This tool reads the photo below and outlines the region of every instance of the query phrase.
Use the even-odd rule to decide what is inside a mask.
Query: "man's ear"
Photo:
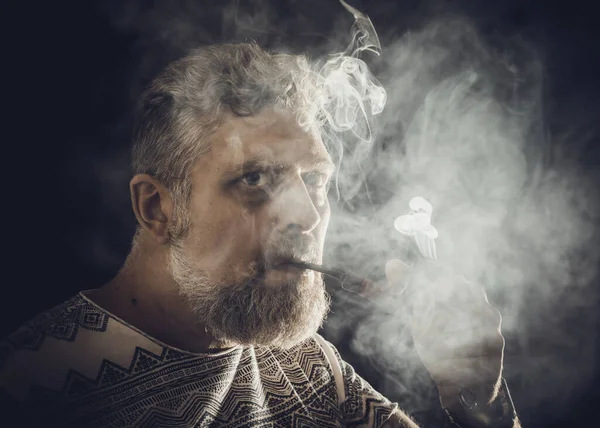
[[[172,220],[173,212],[173,206],[171,197],[166,187],[153,177],[147,174],[139,174],[134,176],[130,182],[130,189],[132,205],[133,210],[139,224],[159,245],[166,245],[169,241],[169,226]]]

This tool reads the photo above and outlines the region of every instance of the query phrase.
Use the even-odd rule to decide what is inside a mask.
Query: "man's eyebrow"
[[[265,159],[250,159],[239,164],[229,165],[224,169],[223,176],[228,177],[236,176],[253,171],[269,169],[287,169],[291,166],[279,163],[275,163]],[[317,161],[309,163],[304,169],[306,171],[317,171],[333,175],[336,169],[335,164],[328,159],[322,159]]]
[[[262,170],[276,167],[281,166],[270,161],[263,159],[252,159],[239,163],[229,165],[224,169],[223,176],[227,177],[234,176],[258,170]]]

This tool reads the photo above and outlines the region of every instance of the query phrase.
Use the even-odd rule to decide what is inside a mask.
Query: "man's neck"
[[[220,343],[211,334],[207,333],[202,323],[198,322],[197,318],[183,298],[177,292],[177,285],[166,269],[166,255],[157,252],[153,254],[130,254],[124,268],[109,283],[89,293],[88,297],[101,307],[158,340],[176,348],[195,353],[208,353],[228,347],[226,344]]]

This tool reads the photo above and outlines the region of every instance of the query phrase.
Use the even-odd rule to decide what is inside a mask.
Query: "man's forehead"
[[[299,125],[296,117],[292,114],[285,110],[274,110],[270,109],[253,116],[238,117],[227,114],[219,129],[221,136],[225,138],[232,137],[239,137],[244,143],[251,142],[254,137],[264,140],[267,138],[270,140],[299,140],[299,141],[311,139],[317,142],[321,142],[320,134],[314,129],[310,130],[305,129]]]
[[[262,160],[267,162],[291,165],[298,163],[307,164],[320,168],[333,166],[331,159],[324,145],[320,136],[317,132],[308,132],[298,125],[294,117],[287,115],[270,113],[247,117],[230,117],[226,119],[213,140],[213,148],[222,154],[222,160],[234,165],[251,160]]]

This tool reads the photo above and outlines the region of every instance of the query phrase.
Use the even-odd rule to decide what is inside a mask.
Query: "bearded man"
[[[0,384],[12,409],[23,409],[9,426],[26,425],[72,427],[187,427],[304,426],[416,427],[413,420],[360,377],[331,344],[317,334],[330,305],[321,274],[292,265],[295,260],[321,264],[330,213],[327,190],[335,169],[312,108],[318,87],[306,57],[269,53],[252,43],[204,47],[169,65],[144,94],[134,139],[131,202],[138,224],[130,253],[116,277],[99,289],[85,290],[60,305],[40,314],[2,342]],[[453,353],[449,361],[443,326],[425,329],[415,324],[415,343],[440,392],[441,403],[448,411],[447,426],[508,427],[518,424],[501,381],[503,342],[499,329],[499,315],[482,297],[475,306],[486,330],[485,352],[476,355]],[[386,266],[390,282],[401,280],[402,264],[394,260]]]

